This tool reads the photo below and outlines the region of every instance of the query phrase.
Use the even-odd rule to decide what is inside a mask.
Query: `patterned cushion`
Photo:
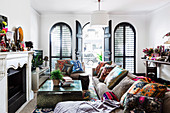
[[[156,97],[160,97],[158,98],[164,97],[166,90],[167,92],[167,87],[164,85],[157,83],[150,83],[146,85],[141,89],[139,90],[137,94],[145,96]]]
[[[79,60],[73,61],[75,60],[71,60],[70,62],[73,66],[72,71],[72,73],[80,72],[84,72],[83,68],[82,67],[81,62]]]
[[[105,81],[104,81],[110,90],[114,88],[113,87],[117,85],[127,74],[128,71],[123,69],[118,66],[116,66],[109,74],[106,78]]]
[[[134,81],[128,76],[124,77],[112,90],[113,93],[114,91],[114,94],[118,97],[119,101],[123,95],[131,86],[135,81]]]
[[[61,71],[62,71],[63,67],[65,63],[68,64],[70,63],[70,59],[68,60],[57,60],[58,66]]]
[[[99,78],[100,83],[101,82],[104,82],[105,79],[110,72],[114,67],[104,67],[104,69],[103,69]]]
[[[98,65],[95,70],[96,70],[96,74],[98,74],[100,70],[100,68],[104,66],[106,64],[107,64],[111,65],[112,63],[112,61],[108,61],[110,62],[98,62]]]
[[[104,68],[105,67],[101,67],[99,73],[97,74],[97,78],[99,78],[100,77],[102,72]]]
[[[112,92],[105,92],[103,95],[102,101],[103,100],[109,100],[107,99],[111,100],[114,100],[119,101],[119,100],[116,95]]]
[[[140,79],[142,79],[147,82],[150,83],[154,83],[156,82],[150,79],[152,78],[142,76],[138,76],[132,79],[135,81],[136,81]]]
[[[122,96],[120,101],[123,106],[123,104],[124,100],[128,93],[133,94],[137,94],[139,90],[143,88],[146,84],[147,84],[149,83],[143,80],[139,80],[135,82],[132,84],[132,85],[124,95]]]
[[[128,92],[126,99],[126,101],[124,103],[124,113],[131,113],[129,112],[138,113],[161,113],[162,111],[162,106],[163,102],[160,98],[150,97],[138,95],[130,94]]]
[[[71,75],[73,65],[71,64],[64,64],[62,71],[63,72],[67,73],[65,74],[67,75]]]

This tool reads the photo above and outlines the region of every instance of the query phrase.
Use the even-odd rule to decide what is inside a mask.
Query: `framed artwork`
[[[7,17],[0,15],[0,33],[2,33],[6,34],[8,30],[8,22]]]

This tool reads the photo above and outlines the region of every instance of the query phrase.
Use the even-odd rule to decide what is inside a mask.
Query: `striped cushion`
[[[106,92],[103,94],[103,98],[101,99],[105,100],[109,99],[110,100],[114,100],[119,101],[119,100],[113,92]]]

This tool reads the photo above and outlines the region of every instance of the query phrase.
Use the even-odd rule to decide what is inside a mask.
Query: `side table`
[[[79,75],[79,80],[81,80],[82,86],[83,91],[84,90],[88,90],[89,84],[89,74],[85,73],[83,73]]]

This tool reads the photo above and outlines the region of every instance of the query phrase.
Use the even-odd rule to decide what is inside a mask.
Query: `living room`
[[[83,28],[88,22],[91,22],[91,13],[96,10],[98,10],[98,0],[89,0],[83,1],[75,0],[70,2],[65,0],[60,1],[56,1],[32,0],[17,0],[13,1],[5,0],[0,6],[1,11],[0,15],[8,17],[8,31],[14,31],[14,28],[22,27],[24,35],[24,41],[33,41],[34,50],[43,50],[43,56],[48,56],[49,60],[52,60],[51,57],[52,56],[50,52],[52,47],[50,40],[50,34],[53,26],[58,23],[62,22],[67,24],[71,29],[72,33],[71,46],[71,56],[73,60],[76,60],[77,54],[75,54],[77,48],[76,45],[76,22],[78,21]],[[110,44],[111,52],[111,61],[115,61],[114,50],[115,45],[114,41],[115,37],[114,31],[118,24],[125,22],[130,23],[134,28],[136,32],[136,43],[135,47],[136,51],[135,55],[135,73],[139,75],[146,73],[146,66],[141,58],[145,55],[142,49],[149,48],[157,48],[157,46],[164,45],[166,50],[169,46],[163,43],[168,40],[168,37],[163,37],[170,32],[169,29],[170,22],[169,21],[170,18],[169,13],[170,7],[169,0],[154,0],[148,1],[144,0],[140,1],[130,0],[126,1],[110,0],[101,0],[100,9],[109,12],[109,20],[111,20],[111,40]],[[161,65],[161,68],[159,68],[159,77],[165,80],[170,81],[169,72],[169,65]],[[0,103],[0,107],[3,112],[7,112],[6,104]],[[5,81],[0,81],[0,89],[4,89],[3,88]],[[48,65],[50,66],[50,61]],[[6,93],[3,94],[6,95]]]

